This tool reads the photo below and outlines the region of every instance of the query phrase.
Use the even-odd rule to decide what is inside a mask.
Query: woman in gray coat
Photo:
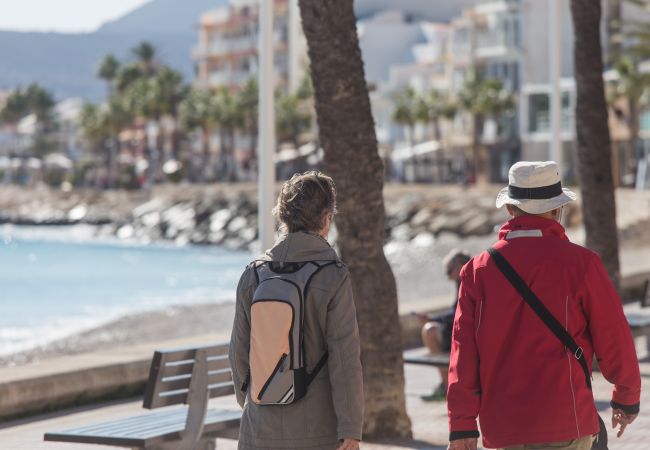
[[[336,190],[332,179],[318,172],[308,172],[293,177],[283,185],[274,213],[281,223],[284,234],[264,256],[248,266],[241,277],[237,291],[236,311],[230,347],[230,356],[237,399],[244,410],[239,435],[239,449],[292,449],[357,450],[361,439],[363,411],[363,393],[359,335],[349,272],[326,240],[332,218],[336,211]],[[259,283],[256,266],[267,262],[281,268],[310,261],[327,262],[312,278],[304,299],[304,335],[302,339],[307,374],[315,374],[303,397],[291,404],[267,405],[251,400],[251,391],[248,387],[251,367],[251,309],[254,295]],[[325,362],[320,371],[316,369],[322,357]]]

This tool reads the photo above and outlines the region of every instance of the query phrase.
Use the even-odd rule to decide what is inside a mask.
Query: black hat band
[[[561,182],[552,185],[533,188],[524,188],[511,185],[508,186],[509,196],[511,198],[520,200],[527,199],[548,199],[556,197],[563,193]]]

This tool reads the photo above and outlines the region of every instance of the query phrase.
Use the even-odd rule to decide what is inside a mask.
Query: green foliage
[[[415,92],[411,87],[405,88],[394,96],[394,101],[393,120],[397,123],[404,126],[413,127],[422,115],[423,106],[417,97]]]
[[[131,50],[132,55],[135,56],[140,67],[145,74],[145,75],[150,76],[156,71],[156,50],[154,46],[150,43],[146,41],[143,41]]]
[[[634,102],[638,104],[650,102],[650,98],[647,97],[650,95],[650,74],[646,73],[640,71],[638,63],[628,56],[624,56],[616,63],[614,68],[617,72],[618,76],[610,101],[614,101],[623,98]]]
[[[97,74],[98,77],[111,83],[117,76],[120,68],[120,63],[114,55],[108,53],[104,58],[100,64]]]
[[[205,130],[214,125],[216,115],[214,97],[210,91],[197,89],[191,89],[179,104],[179,118],[181,126],[186,130],[191,131],[198,128]]]
[[[505,112],[513,110],[515,106],[515,99],[511,92],[505,90],[500,80],[494,79],[483,79],[475,70],[468,74],[462,89],[458,94],[458,103],[461,109],[470,113],[470,114],[484,117],[488,116],[493,117]]]
[[[11,93],[0,110],[0,121],[13,125],[17,124],[21,119],[31,113],[35,114],[38,121],[44,131],[50,128],[54,125],[53,109],[56,103],[53,95],[47,90],[37,84],[33,83],[25,89],[18,88]]]
[[[300,135],[304,133],[310,129],[312,117],[309,107],[305,103],[297,94],[289,94],[281,92],[276,94],[276,127],[278,140],[280,143],[287,142],[292,142],[297,148]]]

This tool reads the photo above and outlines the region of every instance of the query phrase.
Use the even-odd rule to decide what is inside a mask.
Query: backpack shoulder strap
[[[591,383],[590,372],[581,346],[580,348],[572,337],[555,317],[550,312],[526,283],[518,274],[506,259],[495,249],[491,247],[487,250],[491,257],[495,262],[498,268],[511,284],[519,293],[523,299],[532,309],[556,337],[568,348],[569,348],[582,367],[589,389],[591,389]]]

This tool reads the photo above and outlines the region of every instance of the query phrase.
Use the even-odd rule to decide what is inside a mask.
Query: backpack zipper
[[[273,379],[282,366],[284,362],[288,355],[284,352],[281,357],[276,366],[269,377],[260,391],[258,395],[258,401],[262,401],[262,398],[264,394],[268,388]]]

